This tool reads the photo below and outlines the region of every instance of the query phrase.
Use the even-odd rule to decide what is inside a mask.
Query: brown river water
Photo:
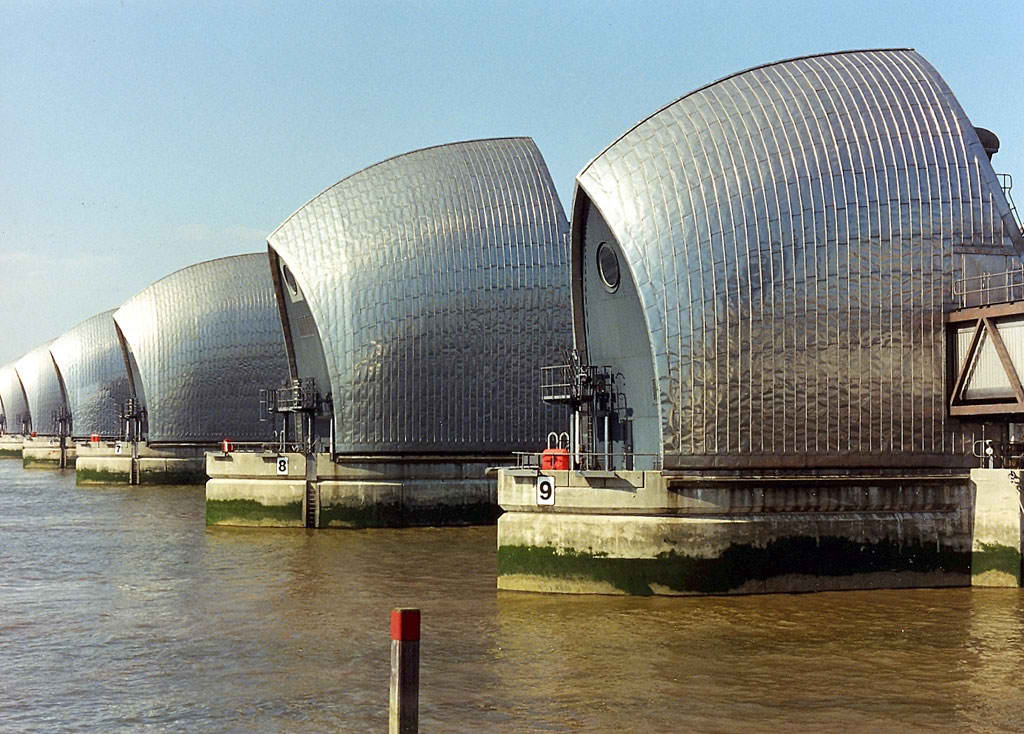
[[[1024,590],[908,590],[736,597],[672,598],[576,597],[495,591],[495,528],[322,531],[205,528],[203,488],[76,489],[72,473],[25,472],[17,461],[0,461],[0,731],[386,732],[391,607],[420,606],[423,617],[420,717],[423,732],[1024,731]]]

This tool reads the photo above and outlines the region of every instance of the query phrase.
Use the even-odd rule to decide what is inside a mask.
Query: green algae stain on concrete
[[[526,575],[551,578],[580,579],[607,584],[630,595],[652,595],[656,586],[677,593],[724,593],[739,589],[746,584],[792,574],[819,577],[847,576],[864,573],[943,572],[967,575],[970,568],[970,554],[917,544],[900,545],[892,542],[865,544],[838,537],[796,537],[774,540],[761,547],[743,544],[730,546],[718,558],[698,558],[671,550],[654,558],[614,558],[603,554],[549,547],[501,546],[498,550],[498,576]]]
[[[402,527],[402,512],[400,503],[393,503],[339,504],[322,505],[319,514],[319,524],[321,528],[344,528],[348,529],[367,528],[393,528]]]
[[[76,469],[76,485],[117,485],[130,483],[130,474],[127,472],[119,472],[81,468]]]
[[[304,526],[301,501],[280,505],[265,505],[254,500],[245,499],[217,500],[207,499],[206,504],[206,525],[215,525],[279,526],[281,527]]]
[[[139,485],[189,486],[194,485],[205,485],[208,478],[204,468],[200,470],[185,469],[173,470],[162,470],[146,469],[139,472]]]
[[[23,458],[23,469],[50,469],[59,468],[60,463],[59,459],[42,459],[25,456]]]
[[[15,449],[11,448],[0,448],[0,459],[21,459],[23,455],[20,448]]]
[[[1020,583],[1022,570],[1022,555],[1019,549],[998,543],[988,543],[980,542],[971,555],[971,574],[976,577],[988,572],[995,572],[1008,575]]]
[[[413,505],[390,502],[388,503],[346,504],[339,503],[320,506],[319,521],[321,528],[392,528],[426,526],[430,527],[480,525],[494,525],[500,510],[496,505],[488,503]]]
[[[442,503],[431,505],[405,505],[403,523],[407,526],[453,526],[476,525],[494,525],[497,521],[501,509],[495,504],[484,502],[455,504]]]

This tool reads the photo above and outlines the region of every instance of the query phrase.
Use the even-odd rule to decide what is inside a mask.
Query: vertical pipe
[[[575,409],[573,409],[572,414],[569,418],[569,442],[565,447],[569,449],[569,468],[575,465]]]
[[[610,455],[609,426],[609,415],[607,412],[604,416],[604,433],[605,455],[605,470],[611,470]]]
[[[129,430],[132,436],[131,445],[130,474],[130,485],[138,485],[140,481],[139,454],[138,445],[141,435],[141,419],[137,413],[130,419],[129,426]]]
[[[389,706],[389,734],[415,734],[418,730],[420,609],[392,609],[391,616],[391,668]]]
[[[580,438],[580,415],[578,407],[574,412],[573,417],[573,464],[572,468],[575,469],[579,466],[581,445]]]

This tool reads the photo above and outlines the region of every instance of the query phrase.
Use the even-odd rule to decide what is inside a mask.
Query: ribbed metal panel
[[[131,395],[125,357],[115,329],[112,309],[85,320],[57,339],[49,347],[64,384],[69,408],[72,415],[72,436],[84,437],[94,433],[104,436],[114,436],[119,434],[118,406]]]
[[[213,442],[228,437],[239,441],[272,439],[273,424],[259,422],[259,388],[279,384],[288,374],[280,322],[266,253],[257,253],[217,259],[182,269],[151,285],[121,306],[113,317],[138,365],[148,413],[148,437],[151,442]]]
[[[30,429],[41,435],[56,435],[56,427],[53,416],[65,403],[57,372],[47,344],[33,350],[17,361],[16,369],[24,389],[32,424]]]
[[[569,227],[545,164],[532,139],[510,138],[448,144],[399,156],[354,174],[322,193],[285,221],[267,241],[290,269],[309,304],[323,347],[336,408],[337,447],[340,452],[385,451],[500,451],[537,446],[548,430],[565,428],[564,414],[540,403],[539,367],[562,360],[562,350],[571,343],[566,235]]]
[[[10,433],[18,433],[21,429],[20,417],[28,414],[28,409],[23,388],[14,364],[8,364],[0,369],[0,394],[2,398],[6,420],[6,430]]]
[[[995,175],[971,123],[937,72],[913,50],[879,50],[806,57],[741,72],[687,95],[631,129],[578,175],[577,199],[595,205],[619,243],[636,283],[650,338],[666,466],[759,466],[831,463],[879,463],[879,454],[919,455],[922,460],[965,450],[946,414],[946,366],[942,311],[949,304],[952,279],[982,250],[1002,265],[1024,246]]]

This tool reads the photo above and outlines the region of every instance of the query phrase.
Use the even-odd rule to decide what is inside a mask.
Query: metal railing
[[[577,403],[592,397],[595,392],[606,390],[612,381],[611,367],[606,365],[561,364],[541,368],[541,396],[543,401],[551,403]]]
[[[989,305],[995,303],[1013,301],[1024,299],[1024,265],[1013,269],[997,273],[988,273],[972,276],[965,276],[953,282],[953,297],[961,307]]]
[[[261,420],[268,420],[276,413],[318,412],[318,398],[313,378],[290,379],[285,385],[275,388],[265,388],[260,390],[260,412]]]
[[[570,400],[573,395],[573,371],[570,364],[541,367],[541,397],[546,402],[560,402]]]
[[[87,445],[93,443],[93,436],[97,437],[96,438],[95,444],[101,444],[114,443],[120,441],[125,441],[123,434],[91,434],[88,436],[75,436],[73,440],[78,444],[85,444]]]
[[[570,464],[576,463],[572,470],[581,471],[628,471],[633,470],[637,463],[636,458],[651,459],[649,469],[658,470],[662,469],[662,458],[660,454],[648,453],[631,453],[579,452],[574,455],[570,453]],[[515,468],[522,469],[540,469],[542,452],[513,452],[516,462]]]
[[[244,453],[306,453],[307,447],[306,442],[293,440],[283,441],[279,440],[265,441],[239,441],[229,440],[231,447],[231,452]],[[321,453],[326,452],[327,448],[322,440],[318,439],[314,443],[311,453]],[[223,453],[223,443],[215,450]]]

